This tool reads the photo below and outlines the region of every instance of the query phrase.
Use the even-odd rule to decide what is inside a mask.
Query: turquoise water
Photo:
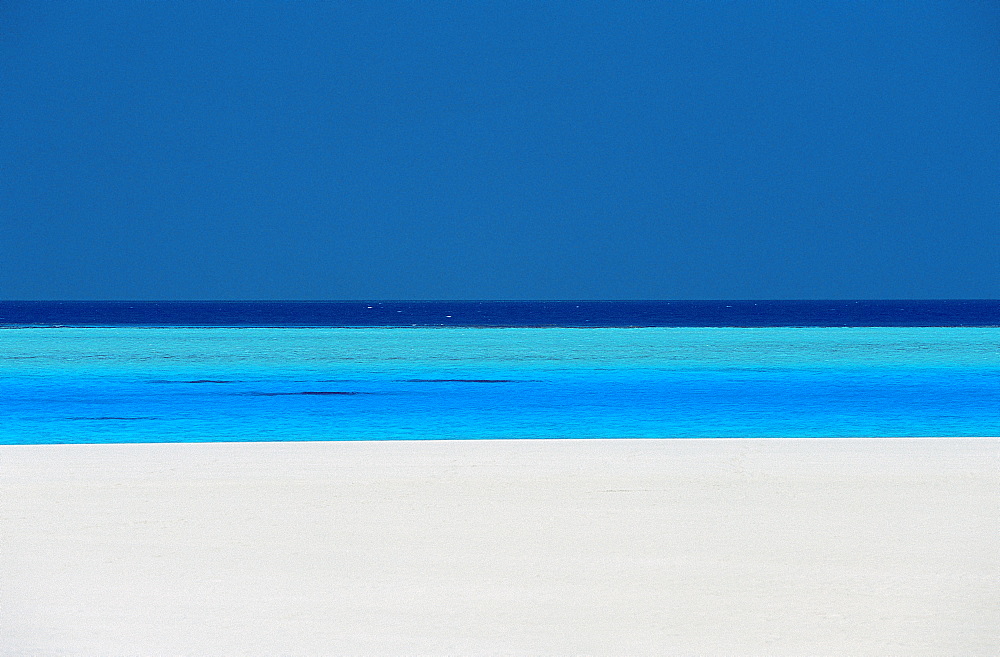
[[[534,438],[634,438],[826,436],[1000,436],[1000,328],[651,328],[645,329],[403,328],[30,328],[0,330],[0,443],[237,441]]]

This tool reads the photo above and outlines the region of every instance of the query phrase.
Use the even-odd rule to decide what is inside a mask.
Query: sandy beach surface
[[[0,656],[46,656],[609,655],[1000,655],[1000,439],[847,439],[342,442],[0,446]]]

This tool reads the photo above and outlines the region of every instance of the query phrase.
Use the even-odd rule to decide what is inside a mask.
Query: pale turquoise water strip
[[[499,438],[922,435],[1000,435],[1000,328],[880,328],[424,329],[34,328],[0,330],[0,443],[447,438]]]

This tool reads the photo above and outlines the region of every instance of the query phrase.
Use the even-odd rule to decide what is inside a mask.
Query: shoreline
[[[999,652],[1000,562],[1000,438],[700,439],[252,442],[0,445],[0,515],[6,535],[0,557],[0,653],[15,655],[361,655],[954,654],[987,655]]]

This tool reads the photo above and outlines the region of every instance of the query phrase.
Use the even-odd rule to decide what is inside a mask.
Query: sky
[[[158,300],[163,299],[751,299],[1000,298],[1000,3],[902,1],[457,2],[118,2],[8,0],[0,5],[0,299]]]

